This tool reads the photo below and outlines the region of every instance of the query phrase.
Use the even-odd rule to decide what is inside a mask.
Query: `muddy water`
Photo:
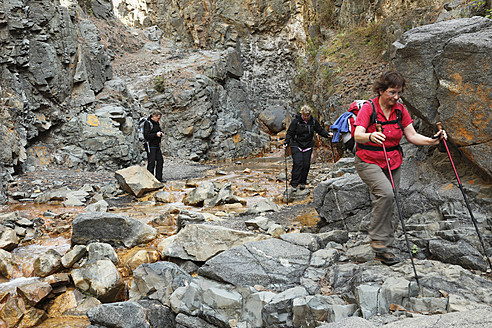
[[[168,182],[160,191],[170,192],[173,201],[167,204],[155,203],[153,197],[156,192],[149,193],[135,202],[112,208],[111,211],[139,219],[148,224],[152,219],[168,212],[171,207],[186,208],[192,211],[207,213],[226,218],[245,211],[264,198],[270,199],[281,205],[283,196],[286,186],[285,180],[278,179],[279,175],[285,176],[285,169],[287,164],[289,176],[292,164],[289,158],[286,163],[282,150],[265,157],[239,160],[217,164],[215,168],[208,171],[203,177],[187,181],[180,180]],[[41,217],[44,221],[47,233],[28,244],[17,247],[12,253],[16,265],[11,279],[0,283],[0,294],[7,292],[15,295],[17,287],[30,283],[39,279],[34,277],[33,268],[34,260],[49,249],[54,249],[63,256],[70,248],[70,241],[71,221],[75,215],[85,211],[83,207],[65,207],[61,204],[39,204],[26,203],[22,204],[12,204],[5,208],[1,212],[19,211],[20,216],[32,219]],[[246,200],[247,205],[231,204],[207,208],[198,208],[183,205],[183,199],[186,194],[205,181],[215,181],[220,184],[231,183],[233,194]],[[84,327],[89,324],[86,318],[77,317],[73,318],[63,317],[59,318],[51,318],[39,327],[62,327],[73,328]],[[312,209],[301,213],[291,221],[290,231],[299,231],[302,227],[315,225],[318,219],[316,212]],[[164,237],[174,233],[174,226],[167,229],[157,229],[165,235],[153,242],[149,247],[155,246]],[[58,219],[43,215],[46,211],[58,214]],[[125,257],[126,251],[121,249],[118,254],[121,258]],[[67,218],[66,222],[60,222],[59,216]],[[310,198],[297,203],[303,203],[310,202]],[[127,283],[132,279],[124,278]]]

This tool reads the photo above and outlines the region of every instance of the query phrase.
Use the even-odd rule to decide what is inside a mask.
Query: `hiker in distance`
[[[310,167],[310,163],[314,145],[314,134],[315,132],[328,139],[331,135],[323,128],[315,118],[311,115],[312,111],[311,107],[307,105],[302,105],[300,112],[292,121],[287,130],[284,145],[285,148],[290,145],[293,164],[290,183],[293,192],[297,192],[297,187],[302,190],[305,188]]]
[[[160,119],[162,115],[159,111],[152,112],[144,126],[143,132],[146,143],[147,158],[148,158],[147,170],[153,174],[157,180],[161,182],[165,182],[162,177],[163,169],[163,157],[162,152],[160,147],[163,134],[162,130],[159,123]]]
[[[392,221],[394,210],[394,195],[388,169],[390,167],[396,189],[398,189],[401,175],[402,151],[399,144],[403,133],[408,141],[416,145],[438,145],[441,138],[447,138],[445,131],[441,130],[431,138],[422,135],[416,132],[413,126],[413,121],[405,107],[398,102],[405,86],[405,79],[399,72],[389,71],[382,74],[373,84],[373,90],[378,96],[365,103],[361,108],[355,123],[356,127],[354,136],[357,146],[355,161],[355,167],[360,177],[368,186],[374,197],[372,215],[369,230],[369,235],[371,239],[371,247],[376,254],[375,259],[389,265],[399,262],[389,248],[394,238],[394,229]],[[381,124],[382,132],[376,132],[376,124]],[[383,150],[383,143],[386,148],[388,160],[388,165]],[[377,116],[373,116],[373,107]]]

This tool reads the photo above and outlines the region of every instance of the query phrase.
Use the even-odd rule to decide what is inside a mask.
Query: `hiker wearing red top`
[[[403,133],[408,141],[416,145],[438,145],[440,137],[446,138],[445,130],[441,130],[432,138],[426,137],[416,132],[413,126],[413,121],[405,107],[398,101],[405,86],[405,79],[400,73],[390,71],[382,74],[374,83],[373,90],[378,96],[363,105],[356,119],[356,125],[354,137],[357,144],[355,160],[355,167],[360,177],[368,186],[374,197],[373,209],[369,231],[369,235],[371,239],[371,246],[376,255],[375,259],[389,265],[399,262],[388,248],[394,240],[394,229],[392,221],[394,210],[394,195],[392,185],[389,177],[388,166],[390,167],[396,189],[398,188],[401,174],[402,152],[399,144]],[[382,146],[384,142],[389,160],[387,164]],[[382,132],[376,132],[376,123],[382,125]],[[377,117],[371,119],[374,107]]]

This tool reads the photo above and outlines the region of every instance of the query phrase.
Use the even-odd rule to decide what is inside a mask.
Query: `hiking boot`
[[[383,252],[381,253],[376,253],[374,259],[380,261],[384,264],[390,266],[399,263],[400,261],[396,258],[394,254],[390,252]]]
[[[303,190],[307,187],[303,184],[301,184],[299,187],[300,190]]]
[[[376,253],[382,253],[387,251],[388,250],[386,246],[383,241],[375,240],[371,240],[371,243],[370,243],[372,250]]]

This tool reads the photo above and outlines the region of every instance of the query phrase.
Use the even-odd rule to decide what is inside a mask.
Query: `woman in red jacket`
[[[392,222],[394,210],[394,195],[389,176],[388,167],[383,151],[382,144],[386,147],[389,163],[396,188],[398,188],[401,174],[402,154],[399,144],[403,133],[408,141],[416,145],[438,145],[441,137],[447,138],[443,129],[432,138],[426,137],[416,132],[413,126],[413,121],[405,107],[398,101],[405,86],[405,79],[400,73],[391,71],[383,73],[374,83],[373,90],[379,95],[362,106],[355,123],[356,127],[354,135],[357,146],[355,161],[355,167],[360,177],[368,186],[374,197],[373,209],[369,231],[369,235],[371,239],[371,246],[376,255],[375,259],[379,260],[388,265],[398,263],[397,259],[388,249],[394,238],[394,228]],[[382,124],[383,132],[376,132],[376,122]],[[372,115],[375,110],[376,117]]]

